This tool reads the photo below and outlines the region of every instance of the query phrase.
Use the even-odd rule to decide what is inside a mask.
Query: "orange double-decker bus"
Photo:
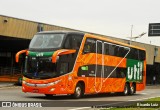
[[[16,54],[16,62],[18,62],[20,54],[24,53],[26,54],[25,65],[25,69],[23,75],[22,91],[25,92],[45,94],[46,96],[50,96],[59,94],[65,94],[74,96],[75,98],[79,98],[86,94],[107,93],[112,92],[116,92],[121,93],[125,95],[133,94],[144,89],[146,84],[146,54],[145,49],[114,41],[109,39],[105,37],[98,36],[85,33],[59,31],[55,32],[51,31],[47,31],[45,32],[40,32],[35,35],[31,41],[28,50],[24,50],[20,51]]]

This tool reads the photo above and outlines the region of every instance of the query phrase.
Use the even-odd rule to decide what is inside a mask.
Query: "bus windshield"
[[[57,77],[64,74],[65,71],[62,71],[61,73],[57,71],[57,64],[51,62],[51,58],[49,57],[50,58],[46,57],[31,57],[27,56],[26,59],[25,69],[24,76],[28,78],[37,79],[46,79],[50,78]]]
[[[34,36],[34,37],[31,41],[29,48],[28,56],[26,56],[24,76],[28,78],[35,79],[45,79],[57,77],[68,73],[72,71],[78,54],[79,50],[83,37],[83,35],[75,34],[57,33],[40,33]],[[56,57],[56,63],[53,63],[52,61],[52,57],[54,53],[60,49],[72,49],[77,51],[74,53],[61,55],[58,57]]]
[[[31,41],[30,46],[29,44],[29,48],[34,48],[32,49],[37,48],[43,48],[41,49],[46,48],[57,48],[61,47],[63,39],[64,39],[65,34],[38,34],[36,35],[35,35]]]

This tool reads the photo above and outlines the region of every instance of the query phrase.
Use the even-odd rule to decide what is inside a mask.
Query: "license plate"
[[[33,89],[34,94],[35,93],[38,93],[40,91],[37,89]]]

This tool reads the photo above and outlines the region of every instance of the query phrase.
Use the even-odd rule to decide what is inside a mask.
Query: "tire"
[[[72,94],[72,97],[78,99],[76,98],[81,98],[84,94],[84,90],[83,86],[79,83],[78,83],[75,88],[74,94]]]
[[[130,87],[128,83],[126,83],[124,88],[124,92],[123,90],[122,95],[127,96],[125,95],[129,95],[130,89]]]
[[[134,85],[135,90],[134,88],[134,95],[136,92],[136,82]]]
[[[129,94],[131,95],[135,94],[136,90],[136,84],[134,82],[130,88]]]

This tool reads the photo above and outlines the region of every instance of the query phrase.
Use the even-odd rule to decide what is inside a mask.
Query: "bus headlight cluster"
[[[48,86],[52,86],[60,82],[62,80],[58,80],[50,83],[48,83]]]

